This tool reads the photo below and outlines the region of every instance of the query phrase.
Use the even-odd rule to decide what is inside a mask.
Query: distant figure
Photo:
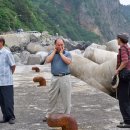
[[[64,49],[64,41],[61,39],[59,38],[55,40],[55,44],[54,49],[51,53],[50,52],[47,58],[46,57],[46,62],[49,63],[51,63],[51,72],[53,76],[52,77],[51,84],[49,90],[49,105],[48,112],[46,116],[47,117],[43,119],[43,121],[47,121],[46,120],[49,115],[54,113],[56,112],[56,108],[57,100],[60,95],[63,103],[64,109],[64,114],[70,114],[71,108],[71,89],[70,74],[69,65],[71,62],[72,58],[70,53]]]
[[[120,74],[121,74],[121,71],[125,69],[126,70],[130,70],[130,61],[129,57],[130,53],[130,48],[129,48],[127,43],[129,38],[128,34],[122,33],[120,34],[118,34],[117,37],[118,45],[120,46],[117,58],[117,68],[115,74],[115,75],[119,74],[119,84],[117,90],[117,94],[119,101],[119,105],[121,113],[123,117],[123,122],[120,122],[120,124],[116,126],[118,127],[121,128],[130,128],[130,81],[127,81],[122,78]]]
[[[21,28],[19,29],[17,29],[17,33],[23,32],[23,29]]]
[[[4,49],[5,42],[4,38],[0,38],[0,105],[3,116],[3,120],[0,121],[0,123],[4,123],[9,122],[9,124],[13,124],[15,123],[14,106],[14,100],[13,83],[13,78],[12,76],[15,70],[15,62],[13,56],[10,51],[8,51],[5,47]]]

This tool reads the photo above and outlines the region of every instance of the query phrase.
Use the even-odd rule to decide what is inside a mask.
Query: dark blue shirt
[[[51,63],[51,73],[55,75],[57,74],[66,73],[64,74],[69,73],[70,73],[69,66],[69,65],[64,62],[61,57],[59,53],[56,53]],[[72,57],[70,53],[71,52],[65,51],[62,53],[67,57],[71,59],[72,59]]]

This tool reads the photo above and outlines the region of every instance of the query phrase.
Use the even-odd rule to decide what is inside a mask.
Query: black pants
[[[13,85],[9,85],[11,86],[0,86],[0,102],[1,110],[3,115],[3,119],[7,121],[13,118],[15,118],[14,111],[14,98]]]
[[[121,113],[123,117],[124,121],[126,124],[130,124],[130,86],[129,82],[124,81],[120,79],[118,88],[117,92],[118,92],[119,105]]]

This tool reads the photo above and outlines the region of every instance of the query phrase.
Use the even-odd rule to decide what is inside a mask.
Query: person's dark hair
[[[57,38],[54,42],[55,45],[57,41],[57,40],[61,40],[65,43],[63,39],[61,38]]]
[[[0,42],[4,43],[3,44],[4,47],[5,44],[5,39],[2,37],[0,37]]]
[[[119,35],[118,33],[117,38],[119,38],[122,43],[127,44],[129,40],[129,35],[126,33],[122,33],[120,34]]]
[[[129,43],[128,42],[128,40],[120,38],[120,41],[125,44]]]

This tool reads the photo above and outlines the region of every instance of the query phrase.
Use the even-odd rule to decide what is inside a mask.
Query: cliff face
[[[118,26],[119,12],[119,1],[117,0],[100,0],[100,3],[99,0],[89,0],[88,4],[87,2],[86,4],[84,1],[80,7],[79,19],[79,23],[86,28],[87,28],[91,31],[93,31],[98,34],[102,36],[106,39],[112,38],[114,34],[115,34],[119,31],[117,31],[119,24]]]
[[[119,0],[21,0],[0,0],[1,4],[0,5],[0,33],[3,32],[14,31],[18,29],[18,28],[22,28],[25,30],[37,30],[41,32],[46,30],[47,31],[51,34],[55,35],[57,33],[60,35],[71,38],[73,40],[81,40],[93,42],[107,41],[112,39],[116,37],[117,33],[122,32],[129,32],[130,34],[130,6],[124,6],[119,3]]]
[[[130,23],[128,19],[128,13],[130,12],[130,8],[127,7],[120,4],[119,1],[119,0],[84,0],[55,0],[56,3],[59,4],[64,7],[65,11],[74,16],[78,23],[79,24],[84,28],[99,35],[103,38],[107,40],[111,40],[112,39],[120,32],[129,32],[130,34],[130,28],[129,30]]]
[[[118,32],[129,32],[130,34],[130,30],[129,28],[130,24],[127,18],[127,17],[124,16],[125,12],[123,15],[122,10],[123,5],[120,5],[119,0],[100,0],[100,2],[97,0],[89,0],[91,1],[90,4],[93,5],[94,5],[93,10],[92,10],[90,5],[88,4],[86,4],[86,6],[84,1],[80,7],[80,15],[79,20],[81,25],[87,28],[89,28],[90,32],[91,30],[98,31],[95,33],[98,33],[104,37],[106,39],[110,40],[116,36]]]

